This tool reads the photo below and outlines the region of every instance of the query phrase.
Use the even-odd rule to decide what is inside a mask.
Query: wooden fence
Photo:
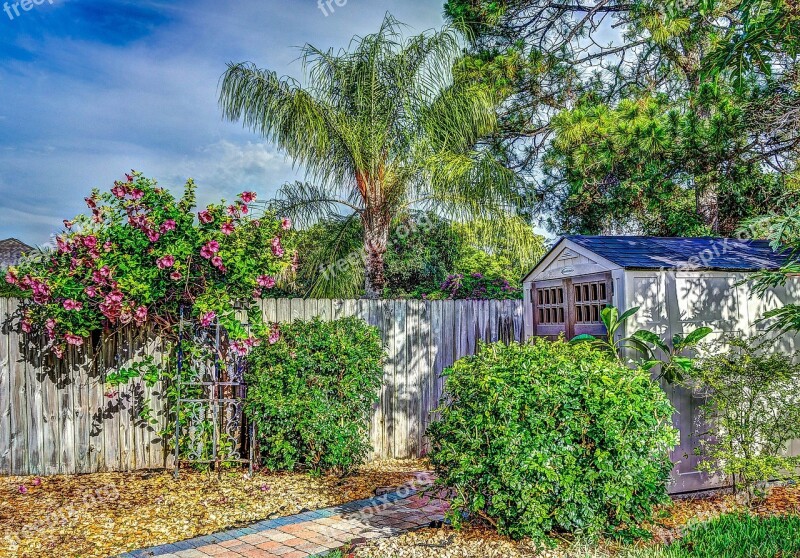
[[[165,350],[157,339],[123,334],[98,349],[93,360],[74,350],[62,361],[42,357],[36,346],[26,343],[10,322],[18,307],[18,301],[0,298],[0,474],[35,475],[121,471],[169,466],[170,458],[158,433],[164,424],[150,424],[139,417],[144,405],[151,404],[156,417],[164,415],[160,384],[150,389],[138,381],[121,389],[119,394],[110,393],[104,377],[125,364],[151,355],[161,363]],[[424,433],[443,389],[442,370],[464,355],[473,354],[479,341],[521,340],[523,335],[522,301],[317,300],[271,299],[260,302],[267,321],[283,322],[319,316],[325,320],[354,315],[379,328],[387,348],[384,383],[370,428],[375,458],[410,457],[426,453]]]

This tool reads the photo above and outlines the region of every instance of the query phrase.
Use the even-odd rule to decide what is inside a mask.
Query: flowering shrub
[[[152,180],[134,172],[104,194],[96,190],[85,200],[92,215],[82,215],[64,223],[66,231],[56,238],[56,249],[33,256],[7,271],[6,282],[31,296],[22,314],[21,329],[28,334],[43,333],[49,341],[47,348],[61,358],[67,345],[81,346],[93,332],[108,332],[124,327],[141,327],[149,323],[166,330],[178,321],[181,306],[185,306],[206,327],[218,320],[228,333],[233,351],[245,352],[257,342],[249,336],[236,317],[235,306],[257,298],[276,285],[276,280],[287,269],[289,260],[281,243],[281,234],[292,225],[268,216],[259,220],[251,216],[250,205],[257,198],[255,193],[244,191],[233,204],[213,204],[199,212],[195,221],[195,184],[189,180],[180,201]],[[251,322],[260,318],[260,312],[253,312]],[[275,330],[269,336],[277,341]]]

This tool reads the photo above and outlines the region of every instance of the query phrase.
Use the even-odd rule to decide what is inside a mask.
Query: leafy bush
[[[789,441],[800,437],[800,365],[793,364],[790,358],[783,354],[765,354],[746,340],[728,337],[729,351],[703,359],[692,377],[692,387],[704,389],[708,400],[701,410],[709,428],[708,436],[701,440],[701,453],[706,458],[700,465],[702,469],[733,475],[747,496],[751,496],[754,489],[768,480],[783,477],[800,464],[800,457],[787,457],[782,455]]]
[[[468,275],[460,274],[449,275],[445,281],[439,286],[439,291],[433,293],[427,298],[436,299],[465,299],[476,300],[491,299],[522,299],[522,292],[521,288],[513,286],[505,278],[487,276],[479,272],[476,272]]]
[[[269,469],[307,469],[315,472],[330,471],[345,473],[361,463],[369,450],[368,429],[371,413],[382,379],[383,346],[377,329],[354,316],[330,322],[299,320],[281,327],[282,337],[275,345],[256,347],[249,355],[248,391],[245,412],[256,425],[261,458]]]
[[[432,442],[431,457],[442,485],[456,489],[449,519],[457,526],[462,523],[463,511],[487,519],[504,535],[541,539],[554,529],[595,535],[603,532],[634,533],[636,524],[650,515],[653,505],[666,500],[666,484],[672,468],[667,452],[676,444],[676,432],[670,423],[674,410],[665,395],[644,370],[630,370],[610,355],[585,343],[577,344],[539,339],[530,344],[487,344],[477,355],[461,359],[445,372],[447,397],[439,408],[441,419],[431,425],[428,434]]]

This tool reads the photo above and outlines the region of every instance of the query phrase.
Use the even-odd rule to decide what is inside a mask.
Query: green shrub
[[[273,345],[265,343],[253,350],[249,358],[248,390],[245,410],[249,419],[255,422],[260,455],[265,465],[272,470],[304,469],[316,472],[329,471],[345,473],[361,463],[369,450],[368,429],[371,413],[382,379],[383,346],[377,329],[354,317],[328,322],[318,320],[300,321],[281,326],[281,339]]]
[[[784,354],[766,354],[747,341],[737,338],[727,338],[730,351],[704,358],[692,375],[690,388],[703,389],[707,398],[701,412],[708,426],[708,436],[701,440],[701,455],[705,458],[700,465],[701,469],[733,475],[739,487],[748,498],[761,491],[766,481],[792,475],[794,468],[800,465],[800,457],[785,457],[784,452],[789,441],[800,437],[800,367]]]
[[[676,432],[670,423],[674,410],[662,390],[641,370],[630,370],[607,353],[586,345],[539,339],[530,344],[485,345],[477,355],[461,359],[446,371],[446,397],[439,409],[442,418],[431,425],[428,433],[432,443],[431,458],[439,475],[440,484],[455,489],[450,518],[458,527],[465,512],[482,517],[493,523],[501,533],[520,538],[544,539],[550,531],[559,530],[589,534],[636,534],[636,524],[650,515],[654,504],[667,500],[666,485],[672,467],[667,454],[676,442]]]

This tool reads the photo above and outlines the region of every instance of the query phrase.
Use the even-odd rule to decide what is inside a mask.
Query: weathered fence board
[[[111,338],[92,359],[73,349],[61,363],[36,351],[11,325],[19,302],[0,298],[0,464],[0,475],[42,475],[118,471],[169,466],[171,460],[160,437],[166,408],[161,385],[150,388],[138,379],[114,394],[104,381],[108,373],[152,355],[157,363],[164,363],[167,348],[160,340],[124,333]],[[260,302],[265,321],[284,322],[318,316],[325,320],[354,315],[379,328],[387,350],[384,380],[370,425],[373,458],[399,458],[425,454],[428,449],[425,432],[430,421],[430,411],[437,406],[444,384],[440,373],[460,357],[474,352],[478,341],[521,339],[523,330],[521,301],[328,300],[268,299]],[[153,417],[163,417],[154,425],[140,415],[144,402],[151,404]]]

